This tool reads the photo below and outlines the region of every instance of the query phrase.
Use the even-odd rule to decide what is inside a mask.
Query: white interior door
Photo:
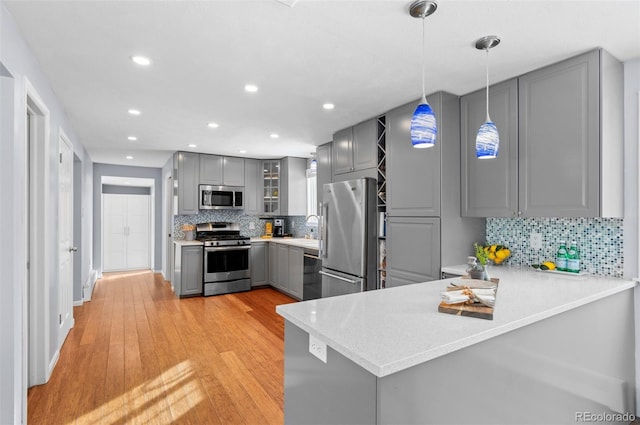
[[[143,269],[150,268],[150,201],[149,196],[143,195],[123,195],[127,196],[126,227],[126,263],[127,269]]]
[[[59,276],[58,297],[59,319],[59,346],[61,346],[73,324],[73,256],[77,249],[73,245],[73,149],[66,137],[61,133],[59,139],[58,196],[59,201],[58,210],[59,254]]]
[[[138,269],[145,269],[150,267],[150,202],[149,195],[103,194],[103,271],[118,271]]]

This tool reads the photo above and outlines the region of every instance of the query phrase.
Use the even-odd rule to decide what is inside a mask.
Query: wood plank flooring
[[[28,423],[33,424],[278,424],[283,423],[283,386],[284,326],[283,319],[275,313],[275,305],[290,303],[294,300],[270,288],[212,297],[179,299],[172,293],[169,283],[148,271],[127,273],[107,274],[96,283],[92,301],[74,309],[75,324],[62,348],[60,358],[48,384],[31,388],[28,393]]]

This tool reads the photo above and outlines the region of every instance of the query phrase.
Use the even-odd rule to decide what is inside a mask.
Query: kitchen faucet
[[[316,226],[319,226],[319,218],[318,216],[314,214],[309,214],[305,219],[305,226],[308,223],[310,218],[315,217],[316,221]],[[314,231],[312,226],[310,230],[310,236],[309,234],[310,239],[317,239],[317,235],[314,234]]]

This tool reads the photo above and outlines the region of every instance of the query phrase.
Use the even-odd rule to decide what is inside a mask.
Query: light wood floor
[[[283,424],[283,319],[275,313],[275,305],[289,303],[295,300],[269,288],[214,297],[179,299],[172,294],[169,283],[150,272],[129,273],[108,274],[96,284],[92,301],[74,309],[75,323],[61,351],[60,358],[48,384],[30,389],[28,395],[28,420],[30,424],[127,424],[131,423],[158,424],[178,423],[207,424]]]

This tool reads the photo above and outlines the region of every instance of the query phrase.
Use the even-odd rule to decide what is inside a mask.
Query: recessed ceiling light
[[[130,109],[129,108],[128,113],[132,115],[136,115],[136,116],[141,114],[141,112],[139,110],[135,109]]]
[[[206,125],[208,125],[208,127],[213,128],[217,128],[220,126],[216,123],[214,122],[210,122]]]
[[[239,150],[239,153],[243,154],[247,153],[247,151],[243,149],[244,150]]]
[[[258,91],[258,87],[256,85],[248,84],[243,88],[248,92],[256,92]]]
[[[326,103],[322,105],[325,110],[331,110],[335,108],[335,105],[332,103]]]
[[[127,160],[132,160],[133,158],[134,157],[129,155],[127,156],[126,157]]]
[[[149,66],[151,63],[152,62],[148,57],[136,55],[137,56],[131,56],[131,60],[135,63],[142,66]]]
[[[127,139],[131,141],[136,141],[137,139],[137,137],[135,136],[128,136],[128,138]]]
[[[195,144],[189,144],[188,147],[192,148],[196,148],[198,146]]]
[[[279,138],[279,135],[275,133],[271,133],[270,136],[270,138],[277,139],[275,138]]]

